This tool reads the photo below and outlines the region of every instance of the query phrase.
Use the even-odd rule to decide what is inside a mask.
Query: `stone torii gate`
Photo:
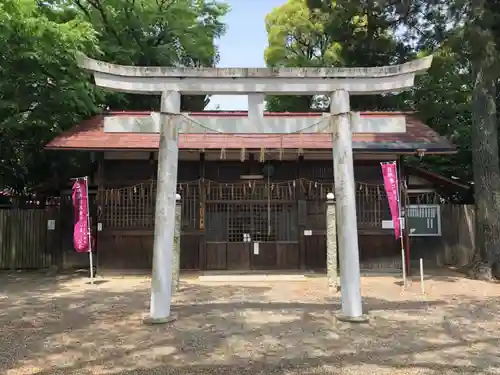
[[[397,92],[413,88],[415,75],[426,71],[431,66],[432,56],[395,66],[363,68],[190,68],[121,66],[107,63],[80,56],[78,60],[80,67],[92,72],[98,86],[123,92],[161,95],[161,113],[152,115],[151,121],[137,119],[120,123],[105,122],[105,132],[127,132],[160,133],[160,146],[158,160],[158,175],[155,220],[151,301],[149,321],[153,323],[164,323],[174,319],[171,314],[172,278],[172,251],[174,243],[174,230],[178,157],[178,136],[179,132],[202,133],[180,112],[181,94],[203,94],[248,95],[248,115],[247,119],[215,122],[212,127],[215,131],[225,133],[248,133],[281,134],[300,132],[306,133],[327,132],[332,134],[332,144],[334,169],[341,290],[342,312],[339,317],[353,321],[363,320],[362,302],[360,288],[360,273],[352,146],[352,132],[382,133],[387,132],[406,132],[406,125],[363,123],[358,115],[350,112],[349,96]],[[331,112],[323,117],[324,124],[308,125],[304,120],[264,118],[265,94],[280,95],[329,95],[331,99]]]

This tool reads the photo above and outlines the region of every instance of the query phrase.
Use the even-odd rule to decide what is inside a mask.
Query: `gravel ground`
[[[180,318],[172,324],[161,326],[144,326],[142,322],[149,300],[149,279],[141,276],[107,277],[97,285],[87,285],[85,279],[75,276],[49,276],[31,273],[0,274],[0,374],[31,374],[46,375],[69,374],[232,374],[392,374],[500,374],[500,298],[500,285],[468,280],[456,275],[430,277],[426,282],[426,297],[421,297],[419,284],[415,281],[404,292],[397,277],[383,276],[365,276],[361,282],[365,306],[371,318],[368,324],[352,324],[336,322],[335,314],[339,307],[339,295],[328,290],[325,277],[313,277],[306,281],[230,284],[201,283],[194,279],[184,279],[173,308]]]

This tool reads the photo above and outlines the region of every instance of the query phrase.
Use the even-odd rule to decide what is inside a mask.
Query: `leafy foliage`
[[[228,5],[210,0],[111,0],[107,1],[89,0],[50,0],[35,2],[31,0],[5,0],[0,3],[0,44],[5,47],[0,57],[0,190],[9,187],[20,193],[52,176],[63,180],[77,173],[89,163],[88,157],[68,153],[60,154],[43,151],[44,145],[57,134],[107,107],[116,110],[146,110],[159,108],[159,98],[108,92],[95,88],[89,76],[77,67],[74,56],[78,51],[113,63],[136,65],[211,66],[217,62],[218,54],[214,42],[226,29],[220,18],[228,12]],[[202,110],[208,101],[207,97],[183,97],[182,104],[183,110]]]
[[[449,1],[364,1],[289,0],[286,4],[272,11],[266,18],[269,45],[264,53],[268,66],[310,66],[355,67],[380,66],[401,63],[432,52],[435,56],[433,65],[428,74],[418,78],[415,89],[410,92],[394,95],[355,96],[350,99],[353,110],[392,111],[414,111],[427,123],[442,135],[448,137],[459,149],[459,153],[451,158],[429,157],[424,158],[424,165],[437,172],[455,176],[468,180],[472,178],[471,164],[470,133],[472,87],[467,49],[460,40],[464,33],[458,28],[461,18],[455,21],[451,16]],[[327,110],[328,99],[315,97],[269,97],[267,104],[270,111],[290,111]],[[450,25],[454,22],[456,26],[450,35]],[[413,163],[420,163],[419,159],[409,159]]]
[[[218,60],[218,54],[214,41],[224,33],[225,27],[221,20],[228,10],[228,6],[217,1],[165,0],[109,0],[105,2],[97,0],[72,0],[79,11],[78,15],[93,25],[99,36],[99,44],[103,53],[101,59],[118,64],[146,66],[183,66],[187,67],[214,66]],[[105,103],[112,109],[143,110],[159,108],[159,98],[140,95],[110,93]],[[183,110],[200,111],[209,103],[205,96],[182,97]]]
[[[423,167],[445,175],[458,177],[463,181],[470,181],[472,176],[471,122],[472,118],[471,108],[472,92],[471,70],[469,61],[448,46],[444,46],[435,51],[432,67],[427,74],[420,77],[408,103],[408,107],[416,111],[421,120],[430,126],[441,135],[447,138],[457,147],[458,151],[455,155],[443,157],[439,156],[432,156],[424,158],[420,163]]]
[[[265,52],[267,66],[291,67],[296,66],[304,67],[329,66],[333,67],[354,66],[362,67],[390,65],[402,62],[413,54],[412,49],[394,36],[400,22],[388,13],[384,4],[380,2],[364,2],[349,0],[332,2],[322,1],[290,0],[282,6],[273,10],[266,18],[269,44]],[[284,96],[268,98],[268,111],[306,111],[312,109],[323,110],[329,102],[320,97],[295,97]],[[372,95],[352,97],[352,106],[356,109],[373,110],[396,109],[403,105],[403,96],[385,95]]]
[[[40,152],[45,143],[61,130],[70,127],[83,116],[88,116],[96,111],[95,104],[97,100],[93,87],[75,63],[73,54],[78,51],[89,53],[96,53],[96,34],[90,24],[74,20],[64,23],[55,22],[46,17],[31,0],[5,0],[0,5],[0,44],[6,46],[0,55],[0,166],[2,179],[1,184],[20,190],[27,184],[27,175],[33,183],[39,182],[58,161],[53,156]]]

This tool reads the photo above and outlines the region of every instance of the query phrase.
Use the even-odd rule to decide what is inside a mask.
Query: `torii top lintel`
[[[432,56],[392,66],[361,68],[188,68],[166,67],[141,67],[117,65],[96,60],[83,56],[78,56],[78,63],[80,67],[93,72],[96,85],[118,91],[148,94],[159,94],[168,90],[177,91],[184,94],[225,94],[242,95],[255,93],[281,95],[306,94],[328,94],[337,90],[346,90],[352,95],[385,93],[401,91],[413,87],[415,74],[425,73],[432,64]]]

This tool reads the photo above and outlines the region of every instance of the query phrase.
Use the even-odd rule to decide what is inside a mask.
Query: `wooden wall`
[[[61,266],[63,261],[59,244],[61,219],[57,208],[50,207],[43,209],[39,208],[25,209],[0,209],[0,269],[39,269],[48,268],[54,266]],[[50,227],[47,222],[50,221]]]
[[[102,159],[100,170],[100,182],[103,186],[112,187],[121,187],[156,178],[157,164],[156,160],[118,160]],[[333,181],[333,166],[331,161],[319,160],[299,160],[295,161],[274,161],[268,162],[275,167],[271,181],[285,181],[297,178],[303,178],[315,181]],[[204,161],[204,178],[209,180],[222,182],[239,180],[241,174],[261,174],[263,165],[256,160],[234,161],[222,161]],[[355,161],[355,180],[359,182],[372,183],[382,183],[382,176],[379,161]],[[178,181],[182,182],[195,180],[203,176],[199,161],[188,161],[180,160],[178,170]]]
[[[114,210],[115,221],[111,228],[105,225],[99,236],[99,263],[119,268],[150,268],[152,256],[154,204],[154,192],[125,194],[120,190],[127,186],[138,185],[137,189],[145,189],[156,177],[156,160],[145,155],[143,160],[121,160],[101,159],[98,178],[100,191],[109,192],[114,189],[112,196],[128,203],[108,205],[108,210]],[[296,202],[299,220],[298,227],[299,236],[297,244],[274,245],[273,260],[278,268],[289,268],[298,263],[298,267],[309,269],[323,269],[326,265],[326,234],[325,199],[328,192],[333,191],[333,166],[331,161],[325,160],[299,160],[272,161],[274,171],[270,183],[297,181]],[[378,161],[355,161],[355,180],[359,182],[356,193],[358,216],[360,255],[362,260],[384,255],[389,256],[398,255],[398,246],[390,230],[381,229],[381,221],[390,217]],[[216,268],[227,267],[227,261],[234,252],[233,246],[229,250],[226,242],[208,241],[197,226],[200,203],[199,197],[191,197],[184,191],[180,191],[183,201],[183,220],[181,242],[181,265],[182,269]],[[236,161],[224,160],[194,161],[180,160],[178,170],[178,180],[180,189],[202,190],[198,186],[200,178],[222,184],[241,184],[240,174],[262,174],[262,164],[255,160]],[[235,259],[235,263],[260,265],[263,261],[254,258],[249,250],[248,259]],[[150,198],[147,204],[132,201],[145,194]],[[312,236],[303,236],[305,228],[314,231]],[[130,222],[131,215],[137,218]],[[266,178],[260,183],[268,183]]]
[[[442,237],[429,237],[411,238],[411,259],[416,260],[422,258],[428,262],[439,265],[465,266],[471,263],[473,259],[475,248],[475,213],[473,205],[463,205],[443,204],[441,207]]]

